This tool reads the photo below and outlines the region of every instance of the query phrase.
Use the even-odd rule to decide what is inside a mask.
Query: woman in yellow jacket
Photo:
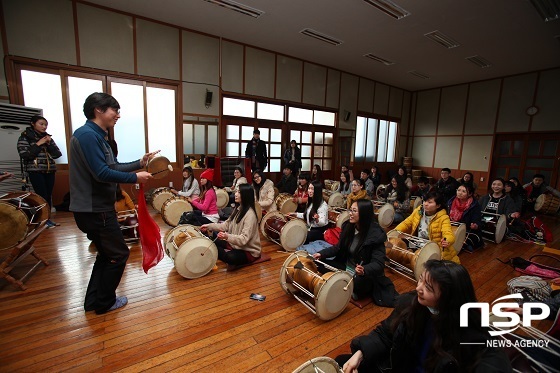
[[[429,192],[426,196],[422,206],[415,209],[412,214],[397,226],[395,230],[437,243],[442,251],[442,260],[450,260],[456,263],[461,264],[454,247],[455,237],[452,231],[449,217],[444,209],[445,203],[442,195],[436,192]]]
[[[349,211],[353,203],[361,199],[369,199],[367,192],[365,188],[365,181],[359,178],[355,179],[351,182],[351,193],[347,197],[347,208]]]

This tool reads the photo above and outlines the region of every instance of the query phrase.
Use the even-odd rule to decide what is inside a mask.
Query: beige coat
[[[259,192],[259,196],[256,196],[256,200],[259,204],[263,210],[267,212],[276,211],[277,209],[275,201],[274,190],[274,183],[268,178],[264,183]]]
[[[248,251],[254,258],[259,258],[261,254],[261,245],[257,217],[253,210],[249,209],[239,223],[236,222],[237,218],[235,212],[224,223],[214,223],[208,224],[207,228],[210,230],[228,232],[227,241],[234,249]]]

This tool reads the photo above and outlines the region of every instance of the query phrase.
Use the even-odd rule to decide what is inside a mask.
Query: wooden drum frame
[[[296,211],[297,209],[297,203],[293,202],[293,197],[291,194],[285,193],[279,193],[274,202],[276,204],[278,211],[279,211],[284,214],[292,213]]]
[[[495,214],[484,212],[482,212],[482,225],[481,230],[483,239],[493,242],[497,244],[501,243],[505,235],[507,227],[507,220],[505,215],[501,214]]]
[[[175,196],[170,198],[164,202],[161,209],[161,213],[163,221],[170,226],[175,227],[178,225],[183,212],[193,211],[192,205],[188,201],[185,197]]]
[[[387,267],[409,279],[416,282],[424,271],[424,263],[432,259],[441,260],[441,250],[436,243],[394,230],[387,233],[388,241],[386,245],[386,255],[388,259]],[[412,247],[410,250],[407,244],[400,237],[407,239]]]
[[[152,196],[151,204],[154,209],[159,213],[161,213],[161,209],[163,205],[164,202],[173,197],[175,197],[175,194],[171,192],[171,188],[165,187],[160,187],[155,189],[152,193],[151,198]]]
[[[536,200],[534,208],[535,211],[545,214],[553,215],[557,213],[560,207],[560,198],[557,197],[551,194],[541,194]]]
[[[293,252],[306,241],[307,233],[307,226],[303,220],[285,215],[278,211],[273,211],[266,214],[262,219],[260,223],[260,230],[267,239],[276,243],[283,247],[286,252]]]

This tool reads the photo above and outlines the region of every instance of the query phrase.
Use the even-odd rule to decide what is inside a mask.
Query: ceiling
[[[412,91],[500,77],[560,66],[560,20],[544,22],[529,0],[393,0],[400,6],[412,14],[398,21],[362,0],[236,0],[240,3],[265,12],[258,19],[244,15],[202,0],[90,0],[89,2],[185,28],[202,32],[288,55]],[[448,49],[423,36],[436,29],[458,42],[458,47]],[[340,45],[334,46],[301,34],[307,27],[342,41]],[[491,63],[491,67],[481,68],[465,59],[476,54]],[[396,63],[389,66],[365,57],[367,52]],[[430,77],[426,79],[411,75],[408,71],[417,71]]]

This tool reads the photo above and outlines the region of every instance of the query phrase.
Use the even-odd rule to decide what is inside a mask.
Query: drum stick
[[[213,240],[211,242],[206,249],[202,252],[201,253],[200,255],[203,256],[207,253],[206,252],[210,249],[211,245],[215,243],[215,242],[218,238],[218,236],[215,236],[217,237]]]
[[[347,291],[349,286],[352,282],[356,276],[356,274],[355,272],[351,279],[348,283],[343,289],[345,291]],[[362,260],[359,265],[361,266],[363,264],[363,260]]]
[[[164,169],[151,173],[152,176],[163,172],[168,170],[172,172],[173,171],[173,167],[170,165],[168,165],[166,169]]]

